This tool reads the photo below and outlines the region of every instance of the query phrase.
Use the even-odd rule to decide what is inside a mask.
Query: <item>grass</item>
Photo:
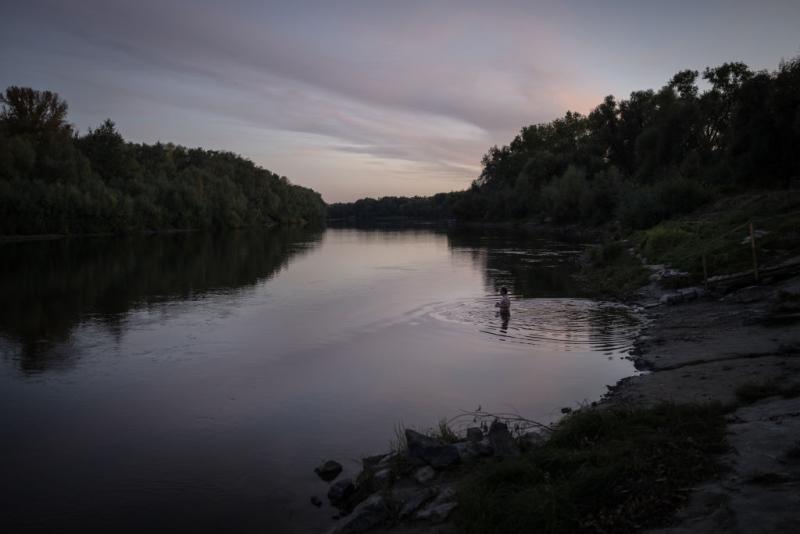
[[[438,428],[429,433],[432,437],[439,439],[447,443],[456,443],[460,439],[456,432],[451,428],[446,418],[442,418],[438,423]]]
[[[590,251],[590,261],[583,267],[580,277],[589,291],[602,296],[625,297],[648,282],[649,273],[637,258],[630,254],[623,244],[618,241],[610,241]]]
[[[745,384],[737,388],[735,393],[738,400],[744,404],[751,404],[770,397],[795,398],[800,396],[800,384],[796,383],[792,384],[782,384],[776,381],[770,381],[763,383],[753,383]]]
[[[408,455],[408,446],[405,432],[407,427],[400,421],[394,425],[394,437],[389,444],[389,453],[391,456],[391,468],[396,473],[408,473],[414,466]],[[446,417],[439,420],[436,428],[424,430],[411,428],[429,437],[441,440],[446,443],[454,443],[460,440],[459,436],[450,426]]]
[[[458,495],[460,505],[456,520],[460,533],[513,533],[534,531],[543,533],[630,532],[662,524],[686,498],[690,486],[715,474],[719,469],[708,456],[725,451],[723,410],[717,406],[663,404],[649,408],[620,408],[580,410],[562,421],[546,444],[519,457],[489,463],[480,468],[461,484]]]
[[[725,198],[695,213],[673,220],[665,221],[650,229],[633,233],[632,240],[650,263],[662,263],[691,274],[695,281],[702,280],[703,270],[702,257],[706,256],[709,276],[752,270],[752,251],[749,243],[742,243],[749,235],[748,222],[752,220],[756,230],[768,233],[756,238],[758,259],[761,264],[777,261],[783,257],[800,253],[800,194],[788,192],[773,193]]]

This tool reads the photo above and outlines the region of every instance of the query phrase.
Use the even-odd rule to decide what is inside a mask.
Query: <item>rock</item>
[[[460,459],[458,451],[453,445],[444,443],[440,440],[426,436],[410,429],[406,429],[405,433],[408,449],[409,456],[413,459],[420,459],[435,468],[440,469],[448,467],[458,463]]]
[[[390,467],[395,460],[396,460],[398,455],[394,453],[390,454],[386,454],[383,458],[382,457],[376,466],[377,469],[381,469],[385,468]]]
[[[431,481],[435,476],[436,474],[433,468],[429,466],[426,466],[419,469],[414,473],[413,478],[419,483],[424,485]]]
[[[449,515],[459,505],[455,500],[455,491],[451,488],[446,488],[438,494],[436,498],[429,504],[415,514],[415,519],[426,521],[433,523],[440,523],[446,520]]]
[[[469,463],[474,461],[484,454],[482,454],[483,450],[479,443],[469,441],[454,443],[459,455],[460,461],[464,463]]]
[[[316,507],[321,507],[323,503],[322,502],[317,496],[312,496],[310,499],[311,504],[315,506]]]
[[[480,427],[471,427],[466,430],[467,440],[469,441],[476,442],[480,442],[483,438],[483,433]]]
[[[385,488],[389,486],[392,482],[394,478],[394,475],[391,469],[385,468],[375,472],[372,478],[373,479],[373,483],[376,488]]]
[[[705,296],[705,290],[698,287],[691,287],[678,290],[677,292],[664,294],[660,298],[660,303],[669,305],[694,300]]]
[[[314,472],[324,481],[328,482],[333,480],[341,473],[343,469],[342,465],[337,462],[332,460],[328,460],[322,464],[318,467],[314,469]]]
[[[380,494],[374,494],[358,505],[344,520],[342,524],[336,526],[329,534],[355,534],[367,531],[381,524],[389,518],[389,512],[386,501]]]
[[[510,433],[508,430],[507,425],[499,421],[495,421],[491,424],[488,435],[489,441],[496,456],[514,456],[519,454],[519,452],[515,445]]]
[[[669,293],[661,296],[659,300],[660,303],[669,305],[678,303],[682,301],[681,295],[676,293]]]
[[[480,441],[474,444],[478,451],[480,456],[491,456],[494,454],[494,450],[487,435]]]
[[[449,502],[434,506],[430,506],[417,513],[416,518],[420,520],[424,520],[433,523],[439,523],[444,522],[453,510],[458,507],[458,502]]]
[[[389,454],[381,454],[362,458],[362,466],[364,470],[376,468],[381,465],[386,458],[390,456]]]
[[[340,504],[342,503],[355,492],[355,486],[353,480],[349,478],[343,478],[333,483],[328,490],[327,496],[330,502],[334,505]]]
[[[430,488],[400,488],[393,490],[390,494],[390,499],[393,507],[396,511],[397,517],[402,520],[407,518],[435,496],[437,492]]]

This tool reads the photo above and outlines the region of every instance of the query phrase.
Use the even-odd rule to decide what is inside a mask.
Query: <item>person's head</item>
[[[508,291],[506,287],[504,286],[500,288],[500,291],[501,295],[507,295]]]

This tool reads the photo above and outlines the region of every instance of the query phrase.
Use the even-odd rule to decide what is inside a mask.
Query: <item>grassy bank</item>
[[[704,255],[709,276],[749,270],[753,265],[753,252],[749,239],[750,233],[749,222],[753,224],[757,257],[760,263],[773,263],[788,257],[800,254],[800,192],[781,191],[768,193],[736,196],[723,199],[687,216],[663,222],[650,229],[632,234],[631,241],[640,253],[651,263],[662,263],[686,272],[696,281],[702,280]]]
[[[590,292],[604,296],[625,297],[646,283],[650,274],[637,256],[643,257],[648,264],[661,264],[688,274],[680,280],[684,284],[701,284],[705,278],[753,270],[753,248],[750,241],[750,223],[752,223],[755,242],[755,253],[759,267],[775,264],[800,255],[800,192],[782,191],[723,198],[683,217],[664,221],[646,230],[633,231],[619,238],[605,240],[600,246],[590,248],[580,276],[584,284]]]
[[[484,465],[463,482],[459,491],[460,510],[456,520],[460,533],[515,533],[532,531],[552,533],[599,532],[631,532],[641,528],[663,524],[686,498],[690,486],[715,474],[720,468],[708,458],[725,450],[723,410],[717,406],[694,406],[666,404],[650,408],[619,408],[582,410],[564,419],[557,427],[547,444],[515,458],[508,458]]]

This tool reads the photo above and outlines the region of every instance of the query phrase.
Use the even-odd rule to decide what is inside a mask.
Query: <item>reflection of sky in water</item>
[[[11,492],[0,489],[11,522],[36,521],[50,530],[123,524],[137,533],[155,524],[177,530],[257,530],[326,532],[332,510],[308,505],[309,496],[326,492],[311,470],[322,458],[335,457],[353,469],[350,459],[386,450],[398,422],[423,428],[481,403],[485,410],[518,412],[546,422],[558,416],[561,407],[600,397],[608,385],[633,372],[630,362],[604,353],[624,351],[637,326],[623,308],[577,299],[567,273],[575,246],[540,242],[505,234],[332,230],[320,234],[287,233],[169,236],[131,240],[87,240],[0,248],[0,280],[5,306],[0,312],[0,408],[4,424],[0,452],[0,470],[18,483]],[[493,305],[498,286],[506,284],[514,295],[511,317],[505,333]]]

